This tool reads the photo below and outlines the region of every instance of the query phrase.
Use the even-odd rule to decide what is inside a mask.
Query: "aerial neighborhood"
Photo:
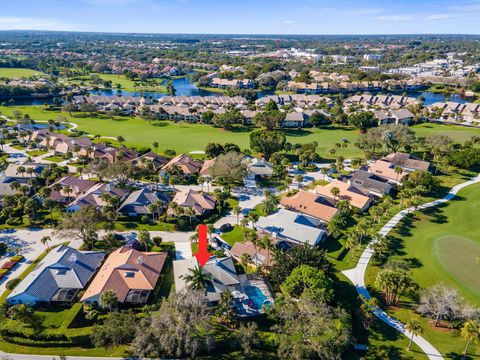
[[[273,29],[256,32],[254,17],[240,6],[232,15],[224,10],[233,4],[169,4],[167,17],[162,2],[122,2],[108,7],[102,2],[72,2],[71,9],[91,11],[96,23],[78,32],[54,19],[63,7],[46,0],[51,12],[46,20],[32,12],[39,4],[25,3],[30,26],[20,31],[19,4],[5,4],[5,22],[0,27],[0,356],[1,360],[30,358],[135,359],[173,358],[178,359],[474,359],[480,356],[480,234],[476,226],[480,188],[480,37],[476,35],[435,34],[422,29],[420,35],[403,35],[439,21],[451,24],[464,14],[442,0],[446,14],[427,14],[423,2],[417,2],[415,15],[388,15],[386,3],[374,9],[368,4],[347,9],[343,3],[321,11],[325,24],[344,26],[346,17],[357,30],[350,35],[295,35],[317,21],[318,3],[297,8],[290,4],[257,3],[259,15],[275,10],[293,19],[300,10],[305,21],[284,20],[271,25]],[[193,8],[208,33],[226,21],[232,29],[210,34],[173,27],[164,34],[134,28],[140,12],[146,24],[155,16],[155,30],[177,13],[188,29]],[[389,35],[353,35],[374,25],[388,33],[387,22],[398,30]],[[107,25],[125,12],[125,32],[112,31]],[[360,25],[352,13],[361,14],[365,21]],[[100,21],[96,9],[110,15]],[[261,35],[276,30],[281,35]],[[240,23],[243,31],[234,35]]]

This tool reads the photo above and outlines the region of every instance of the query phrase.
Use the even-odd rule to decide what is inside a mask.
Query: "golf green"
[[[444,268],[448,272],[472,292],[480,294],[480,244],[468,239],[456,236],[445,236],[437,239],[435,244],[436,248],[436,252],[439,259],[440,263]]]

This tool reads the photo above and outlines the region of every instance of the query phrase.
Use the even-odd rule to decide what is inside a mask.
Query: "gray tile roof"
[[[70,247],[62,245],[60,247],[52,249],[49,253],[25,279],[12,291],[7,300],[25,293],[39,301],[49,301],[59,289],[83,289],[95,272],[105,255],[103,252],[81,252]]]

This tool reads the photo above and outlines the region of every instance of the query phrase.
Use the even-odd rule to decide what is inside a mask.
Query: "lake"
[[[176,95],[183,96],[220,96],[220,93],[213,92],[206,90],[200,89],[191,82],[189,77],[183,77],[181,78],[171,79],[176,90]],[[108,90],[93,90],[89,92],[92,94],[110,96],[114,95],[137,96],[141,96],[153,99],[157,99],[167,95],[167,94],[156,92],[129,92],[120,90],[110,89]],[[423,96],[425,100],[424,104],[428,106],[433,103],[445,101],[446,97],[445,94],[422,91],[417,92],[407,92],[408,96],[414,97]],[[53,104],[53,98],[43,98],[41,99],[18,99],[13,102],[12,105],[34,105]],[[467,100],[458,94],[453,94],[449,96],[450,101],[453,101],[466,104]],[[274,90],[270,90],[268,91],[263,91],[258,93],[258,97],[262,97],[274,94]]]

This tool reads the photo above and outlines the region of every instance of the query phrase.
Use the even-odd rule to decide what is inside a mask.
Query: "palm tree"
[[[357,249],[360,244],[359,240],[359,236],[353,231],[350,231],[347,235],[346,241],[345,244],[346,249],[347,249],[351,252],[350,255],[351,258],[355,256],[356,249]]]
[[[160,144],[156,141],[154,141],[153,143],[152,141],[152,146],[155,150],[156,155],[158,150],[159,145]]]
[[[188,286],[192,289],[197,291],[200,290],[205,290],[207,286],[212,280],[211,274],[202,271],[201,267],[197,266],[189,269],[189,273],[182,276]]]
[[[341,232],[341,230],[345,224],[344,219],[340,216],[338,215],[334,215],[336,216],[333,216],[329,223],[327,225],[327,229],[330,235],[334,237],[338,236]]]
[[[109,309],[109,312],[112,312],[113,308],[115,308],[117,304],[118,301],[116,293],[113,290],[110,289],[103,291],[100,296],[99,303],[100,306],[105,309],[105,308]]]
[[[337,199],[337,198],[340,194],[340,189],[337,187],[332,187],[330,190],[331,194],[333,195],[335,200]]]
[[[234,206],[234,208],[232,210],[233,214],[236,215],[237,219],[237,226],[239,223],[239,215],[241,214],[242,210],[242,208],[241,207],[237,205],[238,206]]]
[[[195,209],[192,207],[186,207],[184,210],[185,215],[189,218],[190,225],[191,223],[192,225],[192,218],[194,218],[196,214]]]
[[[255,224],[258,220],[259,219],[259,215],[258,214],[254,212],[250,212],[248,215],[248,219],[251,221],[253,229],[255,229]]]
[[[246,270],[248,266],[248,264],[252,262],[252,258],[251,258],[250,254],[246,253],[242,253],[240,257],[240,262],[241,264],[244,268]]]
[[[470,342],[478,343],[478,342],[480,335],[480,324],[475,320],[470,320],[466,322],[465,322],[461,330],[461,334],[467,342],[466,345],[465,349],[463,353],[462,359],[464,359],[466,356]]]
[[[49,245],[48,245],[51,241],[51,240],[50,236],[43,236],[40,240],[40,241],[43,245],[47,247],[47,251],[49,249]]]
[[[268,236],[263,236],[265,237],[261,238],[259,244],[261,248],[267,251],[267,256],[266,263],[265,263],[268,268],[269,264],[270,258],[270,253],[273,248],[272,239]]]
[[[118,137],[117,135],[117,140],[120,145],[121,145],[125,142],[125,138],[123,136],[119,135]]]
[[[150,233],[146,230],[140,230],[138,238],[138,241],[145,246],[145,251],[148,251],[148,244],[150,241]]]
[[[199,176],[197,180],[197,183],[201,186],[201,190],[203,193],[203,190],[205,179],[204,177]]]
[[[406,323],[406,330],[410,332],[412,334],[411,335],[407,349],[407,351],[410,351],[412,341],[413,341],[414,336],[419,336],[423,331],[422,325],[419,321],[412,319]]]

